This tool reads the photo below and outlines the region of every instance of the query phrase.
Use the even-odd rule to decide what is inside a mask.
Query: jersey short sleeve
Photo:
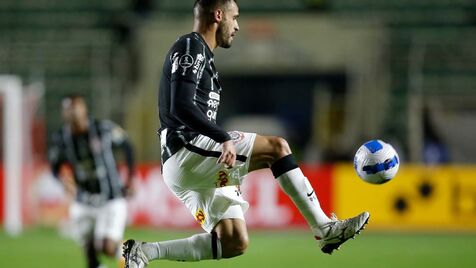
[[[192,36],[188,36],[180,39],[176,42],[170,54],[171,68],[171,82],[177,80],[183,80],[191,82],[198,84],[203,68],[205,64],[205,48],[204,44]]]

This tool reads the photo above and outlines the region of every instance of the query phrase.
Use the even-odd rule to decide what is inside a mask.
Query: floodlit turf
[[[245,268],[249,267],[272,268],[311,267],[354,268],[363,267],[367,268],[418,267],[445,268],[452,267],[463,268],[476,267],[476,233],[440,234],[396,233],[381,233],[365,231],[355,239],[344,244],[341,250],[336,252],[331,256],[322,254],[314,241],[307,231],[275,231],[271,232],[253,231],[250,233],[251,243],[246,254],[233,259],[217,261],[207,261],[196,263],[186,263],[166,261],[154,262],[148,267],[185,268],[229,268],[236,267]],[[0,267],[31,268],[86,268],[81,249],[73,242],[60,237],[56,231],[51,229],[36,229],[27,231],[18,238],[10,238],[0,231]],[[132,237],[145,240],[158,240],[187,237],[194,232],[135,230],[129,229],[126,234],[126,238]],[[119,267],[113,262],[107,261],[108,268],[114,268]]]

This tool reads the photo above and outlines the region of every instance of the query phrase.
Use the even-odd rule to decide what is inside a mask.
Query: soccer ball
[[[370,140],[362,145],[357,151],[354,158],[354,168],[360,178],[366,182],[374,184],[382,184],[387,182],[395,176],[399,168],[400,160],[396,150],[389,144],[381,140]]]

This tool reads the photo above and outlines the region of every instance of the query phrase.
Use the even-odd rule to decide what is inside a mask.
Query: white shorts
[[[73,202],[70,207],[69,213],[70,219],[71,229],[73,237],[78,243],[83,244],[90,239],[94,239],[96,243],[106,238],[118,242],[122,240],[126,224],[127,216],[127,204],[125,198],[117,198],[109,201],[102,206],[96,207],[77,202]]]
[[[221,152],[221,144],[216,142],[208,137],[200,135],[195,138],[185,147],[180,150],[167,160],[163,166],[163,175],[165,183],[170,189],[186,206],[190,211],[196,220],[206,232],[211,232],[216,225],[221,219],[228,218],[240,218],[244,220],[244,214],[250,205],[243,198],[239,187],[241,183],[248,171],[252,151],[256,135],[257,134],[234,131],[229,133],[233,140],[237,154],[237,160],[234,168],[227,169],[224,164],[217,164],[217,160]],[[236,205],[241,206],[241,213],[236,211]]]

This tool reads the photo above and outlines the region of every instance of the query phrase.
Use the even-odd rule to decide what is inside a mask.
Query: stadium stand
[[[91,99],[101,96],[101,92],[111,92],[111,87],[115,86],[114,77],[121,77],[116,73],[114,65],[122,44],[117,40],[121,38],[120,28],[116,27],[117,18],[129,10],[129,1],[122,0],[118,1],[108,0],[104,1],[80,0],[73,1],[51,0],[28,0],[12,1],[8,0],[0,2],[0,73],[7,73],[20,75],[24,81],[43,80],[47,89],[45,98],[46,118],[56,118],[58,113],[58,101],[62,96],[71,92],[81,92],[86,98]],[[48,128],[53,130],[56,126],[57,120],[48,120]]]

